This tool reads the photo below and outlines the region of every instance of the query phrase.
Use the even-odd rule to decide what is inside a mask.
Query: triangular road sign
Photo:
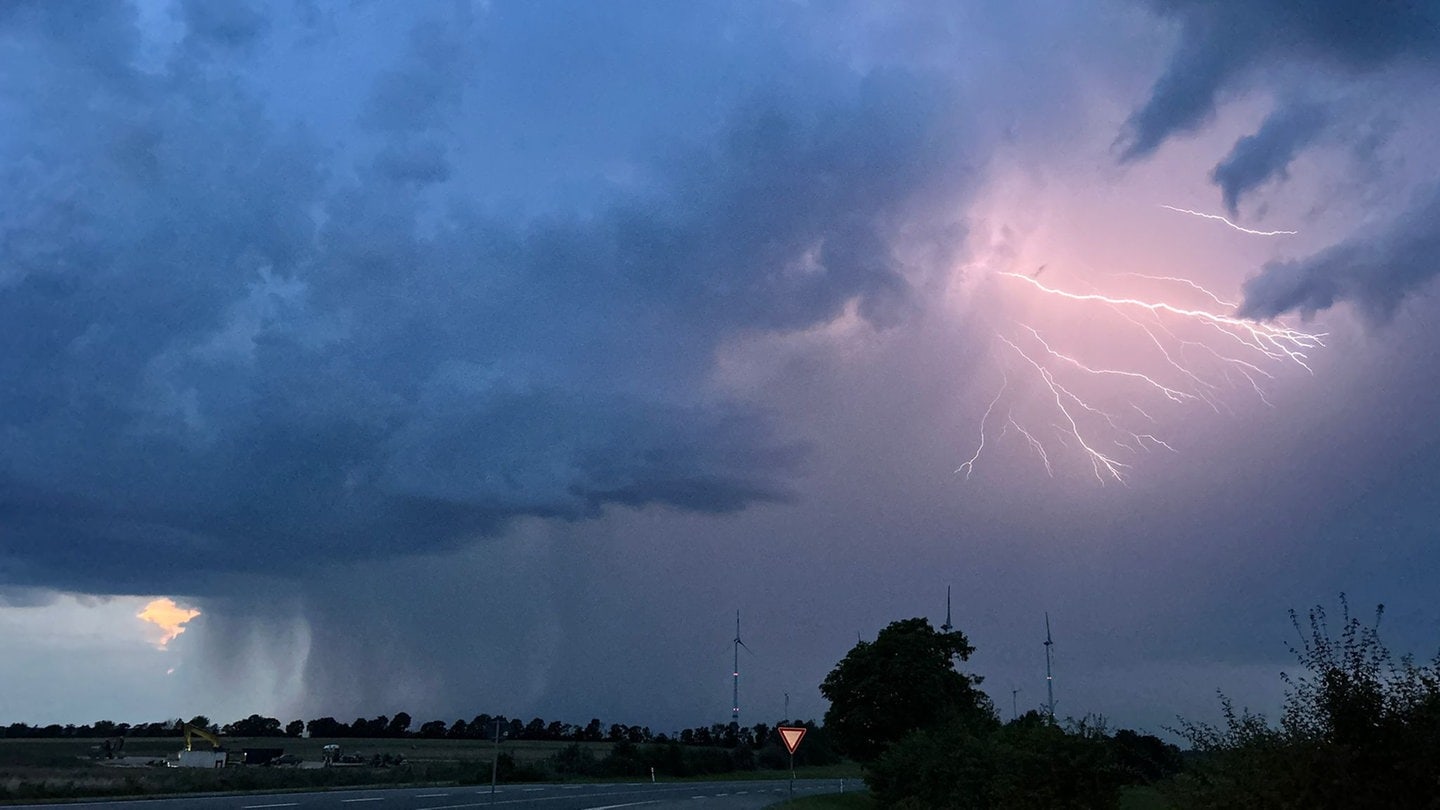
[[[806,732],[806,728],[802,727],[778,727],[777,730],[790,753],[794,754]]]

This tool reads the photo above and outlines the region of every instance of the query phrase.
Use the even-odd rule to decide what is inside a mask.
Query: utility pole
[[[1018,708],[1017,697],[1018,693],[1022,689],[1016,688],[1011,690],[1012,692],[1012,720],[1018,719]]]
[[[784,717],[782,722],[789,722],[789,697],[788,692],[784,692]]]
[[[495,721],[495,726],[494,745],[492,757],[492,774],[491,797],[492,803],[496,790],[496,786],[498,774],[498,759],[501,724],[498,717]]]

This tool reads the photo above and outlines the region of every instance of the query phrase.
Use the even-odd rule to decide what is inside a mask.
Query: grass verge
[[[791,808],[795,810],[873,810],[878,807],[874,799],[867,793],[846,793],[804,797],[785,802],[775,806],[782,808]]]

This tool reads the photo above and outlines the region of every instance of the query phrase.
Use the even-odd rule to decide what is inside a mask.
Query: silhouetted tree
[[[323,717],[308,721],[306,728],[311,738],[336,738],[349,736],[351,728],[331,717]]]
[[[389,722],[386,728],[385,735],[391,737],[402,737],[406,736],[413,720],[408,713],[402,711],[396,714]]]
[[[943,722],[967,722],[989,727],[997,723],[989,698],[976,688],[982,678],[958,672],[955,663],[967,660],[974,650],[961,631],[939,632],[924,617],[892,622],[871,642],[860,641],[829,674],[821,686],[821,693],[832,702],[824,721],[841,750],[860,762],[873,762],[886,748],[911,732]]]
[[[228,734],[243,737],[283,736],[284,732],[278,719],[270,717],[263,717],[257,714],[253,714],[248,717],[226,726],[223,730]]]
[[[301,737],[305,729],[305,724],[303,720],[296,719],[287,724],[285,728],[285,735],[292,738],[297,738]]]

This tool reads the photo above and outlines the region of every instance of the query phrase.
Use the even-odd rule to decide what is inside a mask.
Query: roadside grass
[[[793,810],[873,810],[879,806],[869,793],[855,792],[857,793],[833,794],[805,797],[783,802],[774,807],[789,808]]]
[[[664,781],[733,781],[790,779],[790,770],[757,769],[687,775],[683,777],[664,777]],[[853,782],[858,786],[863,786],[863,769],[858,764],[847,761],[832,765],[797,767],[794,772],[796,779],[823,779],[848,780]],[[628,778],[619,781],[636,781]]]

